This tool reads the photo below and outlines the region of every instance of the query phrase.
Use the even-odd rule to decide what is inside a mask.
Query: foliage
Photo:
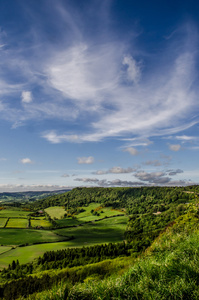
[[[21,264],[16,260],[12,261],[9,267],[1,272],[2,284],[0,292],[7,300],[16,297],[24,296],[50,288],[63,282],[59,297],[55,292],[51,298],[45,292],[43,299],[196,299],[199,295],[197,285],[199,265],[198,260],[199,249],[198,224],[199,212],[197,200],[198,185],[189,187],[153,187],[131,188],[78,188],[66,193],[54,195],[24,206],[24,213],[33,215],[26,218],[29,228],[32,224],[33,218],[40,210],[45,211],[45,220],[40,218],[40,221],[51,223],[54,229],[62,225],[66,228],[53,230],[63,238],[67,236],[74,238],[64,244],[58,243],[61,250],[47,252],[33,263]],[[123,275],[117,278],[107,277],[123,271],[129,263],[129,258],[134,265]],[[108,244],[89,247],[61,249],[64,245],[69,247],[97,244],[105,242],[113,242]],[[37,250],[44,254],[44,249],[54,249],[48,245],[40,244]],[[61,209],[63,215],[53,217],[52,212]],[[127,240],[122,243],[114,243],[119,240]],[[183,260],[179,260],[183,252]],[[127,217],[125,213],[129,215],[127,224]],[[8,215],[4,214],[4,218]]]

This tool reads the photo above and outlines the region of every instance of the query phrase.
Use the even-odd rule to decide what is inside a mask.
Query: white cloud
[[[129,146],[134,146],[132,147],[139,146],[149,146],[149,145],[154,143],[147,138],[138,137],[136,138],[123,138],[122,140],[129,142]]]
[[[134,169],[129,167],[126,169],[119,167],[114,167],[112,168],[107,172],[115,174],[124,173],[131,173],[136,170]]]
[[[180,150],[181,149],[181,145],[177,144],[172,144],[168,146],[170,147],[168,148],[172,151],[175,151],[176,152]]]
[[[124,48],[119,44],[102,44],[95,46],[88,43],[84,44],[78,44],[55,56],[47,70],[47,74],[51,86],[61,92],[64,96],[73,100],[74,105],[77,105],[80,111],[85,111],[89,114],[96,113],[96,121],[91,122],[93,132],[89,134],[84,134],[78,138],[83,141],[88,141],[101,140],[106,137],[117,137],[133,135],[144,136],[148,136],[166,134],[170,132],[176,132],[194,125],[192,121],[187,121],[186,115],[192,111],[195,106],[196,97],[192,89],[192,83],[194,82],[195,74],[194,66],[195,62],[194,51],[190,48],[186,48],[186,43],[182,44],[181,51],[167,50],[176,54],[164,66],[160,60],[159,67],[151,71],[146,80],[141,80],[135,85],[131,84],[127,85],[123,83],[123,73],[120,72],[124,62],[128,67],[126,71],[128,76],[135,82],[138,78],[140,73],[139,65],[134,58],[127,55],[122,60]],[[168,56],[169,53],[165,53],[164,58]]]
[[[57,4],[53,8],[53,12],[59,20],[58,24],[64,26],[67,31],[66,37],[60,36],[60,43],[54,44],[43,40],[42,28],[35,26],[30,37],[32,44],[28,46],[28,51],[34,51],[34,55],[27,55],[27,49],[20,51],[15,48],[11,48],[7,52],[2,48],[1,70],[7,70],[0,74],[0,92],[5,101],[0,104],[0,117],[10,121],[16,126],[30,120],[58,119],[63,121],[63,128],[66,121],[73,121],[81,131],[71,130],[70,134],[51,132],[43,133],[43,137],[52,143],[71,142],[99,141],[109,137],[121,138],[146,137],[171,133],[176,133],[197,123],[193,117],[198,114],[197,95],[198,87],[194,84],[197,77],[195,68],[196,62],[197,38],[194,34],[194,26],[187,31],[183,27],[183,31],[177,30],[162,46],[163,51],[148,55],[147,51],[143,48],[139,49],[135,39],[130,44],[129,40],[114,38],[114,32],[110,32],[106,22],[104,29],[107,35],[105,39],[97,35],[90,40],[85,34],[86,18],[81,19],[81,14],[78,10],[80,19],[72,17],[74,12],[69,7],[65,8]],[[19,100],[20,96],[23,103],[30,104],[13,107],[13,98]],[[39,99],[32,100],[31,88],[40,92]],[[5,75],[12,71],[14,84],[10,84]],[[104,14],[99,23],[102,27]],[[142,61],[142,77],[141,72],[140,61]],[[127,83],[124,79],[128,79]]]
[[[188,141],[198,139],[198,137],[192,136],[183,135],[179,136],[174,137],[179,140]]]
[[[67,174],[63,174],[64,175],[60,176],[66,178],[70,176]]]
[[[56,144],[56,143],[69,142],[78,142],[80,141],[78,135],[67,135],[65,134],[59,135],[53,130],[48,132],[41,134],[43,135],[41,136],[50,142]]]
[[[129,181],[125,180],[115,179],[116,180],[108,181],[107,182],[109,186],[121,186],[126,187],[130,186],[128,187],[140,186],[144,186],[145,184],[145,183],[134,181]]]
[[[23,164],[31,164],[34,162],[29,158],[24,158],[19,161]]]
[[[138,152],[135,148],[131,147],[128,147],[122,151],[127,152],[134,156],[135,155],[139,154],[138,153]]]
[[[88,157],[80,157],[76,158],[78,159],[78,164],[93,164],[94,162],[94,157],[90,156]]]
[[[104,96],[109,94],[113,87],[116,86],[119,78],[119,73],[120,67],[118,64],[117,60],[120,60],[121,49],[121,45],[103,44],[94,46],[84,43],[80,43],[66,50],[55,55],[46,70],[50,85],[61,92],[67,97],[76,101],[77,103],[82,109],[94,111],[101,106],[101,102],[104,102]],[[114,47],[114,46],[117,47],[118,55]]]
[[[94,172],[93,173],[93,174],[98,175],[102,175],[107,174],[107,171],[99,170]]]
[[[98,179],[94,178],[77,178],[73,180],[86,183],[97,183],[100,181]]]
[[[29,91],[22,91],[21,97],[22,103],[28,103],[32,102],[32,93]]]
[[[116,167],[111,168],[108,170],[107,171],[99,170],[95,172],[92,173],[96,175],[112,174],[118,174],[131,173],[137,170],[137,169],[129,167],[125,169],[125,168],[120,167],[116,166]]]
[[[141,74],[140,65],[134,58],[129,55],[125,56],[122,63],[123,63],[123,65],[127,66],[127,77],[128,81],[130,81],[134,83],[137,83],[139,81]]]

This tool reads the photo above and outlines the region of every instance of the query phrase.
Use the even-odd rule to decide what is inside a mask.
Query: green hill
[[[199,207],[196,187],[182,188],[117,188],[105,189],[101,188],[87,189],[76,189],[62,195],[50,197],[36,203],[36,207],[51,207],[48,211],[53,213],[53,204],[57,208],[58,202],[65,206],[66,214],[73,212],[77,222],[86,218],[91,218],[94,212],[100,212],[100,219],[107,211],[108,215],[103,220],[89,223],[78,223],[71,228],[75,239],[70,242],[74,246],[54,251],[48,251],[28,264],[21,264],[17,261],[13,261],[7,269],[3,269],[0,276],[2,282],[0,292],[2,299],[21,299],[25,297],[29,299],[135,299],[199,299],[198,279],[199,275]],[[115,226],[113,221],[117,220],[120,227],[125,218],[129,219],[124,233],[123,242],[110,241],[114,231],[108,231]],[[70,228],[55,228],[54,233],[64,235]],[[120,212],[123,216],[115,217],[111,214],[111,210]],[[96,244],[92,244],[95,234],[98,240]],[[88,241],[91,234],[91,246],[83,241]],[[103,235],[106,231],[106,242],[103,244]],[[94,209],[90,213],[90,204]],[[107,219],[109,223],[102,223]]]

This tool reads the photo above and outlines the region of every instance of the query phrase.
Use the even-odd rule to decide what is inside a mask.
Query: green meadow
[[[42,227],[47,228],[52,227],[52,225],[49,221],[42,219],[31,219],[30,224],[31,222],[31,226],[32,228],[37,227]]]
[[[56,222],[60,227],[77,225],[86,222],[95,221],[119,215],[124,215],[124,212],[118,210],[114,210],[110,207],[101,207],[99,203],[92,203],[88,206],[83,206],[80,208],[84,211],[74,215],[74,217],[69,217],[63,218],[63,216],[60,217]],[[45,210],[45,211],[49,213],[52,218],[53,214],[52,216],[53,209],[54,207],[49,207],[49,208]],[[90,212],[92,211],[96,211],[99,215],[95,215]],[[56,210],[57,212],[57,207],[55,207],[55,212]],[[66,211],[64,210],[63,210],[65,215]],[[60,214],[57,214],[57,219],[59,215]],[[63,209],[61,206],[60,212],[62,208]]]
[[[30,211],[26,211],[19,208],[7,208],[6,206],[6,209],[0,210],[0,218],[2,217],[6,218],[10,217],[11,218],[25,218],[31,213]]]
[[[91,203],[88,207],[82,207],[84,211],[72,217],[63,218],[66,212],[62,206],[49,207],[45,210],[52,219],[56,218],[55,222],[59,228],[53,227],[51,222],[43,217],[31,217],[29,224],[28,216],[31,212],[24,211],[19,209],[5,209],[0,212],[0,245],[2,245],[0,249],[0,267],[1,269],[8,266],[14,260],[18,259],[21,264],[33,261],[34,259],[48,251],[53,251],[63,249],[69,247],[75,247],[88,246],[112,242],[119,242],[123,241],[128,217],[123,215],[119,216],[115,216],[122,213],[116,210],[112,210],[110,207],[102,209],[99,203]],[[100,215],[92,215],[91,210],[96,210]],[[8,220],[6,228],[3,228],[7,220]]]
[[[112,242],[121,242],[124,238],[124,232],[126,228],[127,220],[128,218],[125,216],[118,216],[120,217],[108,218],[103,220],[85,224],[84,225],[75,227],[59,229],[55,230],[55,232],[61,235],[63,235],[74,236],[74,240],[70,240],[70,244],[75,247],[86,245],[91,245]]]
[[[114,242],[114,243],[123,241],[124,237],[124,233],[126,226],[127,221],[127,217],[116,217],[112,219],[107,219],[100,221],[92,223],[86,224],[83,226],[74,227],[70,228],[59,229],[51,231],[43,230],[19,230],[14,230],[9,232],[9,236],[7,236],[8,230],[4,229],[4,235],[0,233],[0,238],[7,246],[12,239],[14,245],[18,245],[22,243],[35,243],[37,242],[42,244],[21,247],[17,247],[6,253],[0,255],[0,268],[6,267],[14,260],[18,259],[21,264],[33,261],[34,259],[43,254],[47,251],[53,251],[67,248],[68,247],[72,247],[91,246],[93,245]],[[73,237],[75,238],[65,242],[61,241],[63,240],[69,238]]]
[[[10,246],[0,246],[0,254],[2,254],[6,252],[7,252],[13,248]]]
[[[8,218],[2,218],[1,216],[0,221],[0,228],[3,228],[5,225]]]
[[[28,226],[28,219],[11,218],[10,218],[8,221],[8,222],[6,226],[6,228],[27,228]]]
[[[56,242],[64,239],[63,238],[63,237],[58,236],[55,232],[43,230],[20,229],[6,229],[6,228],[0,230],[0,244],[3,245],[16,245],[14,246],[23,245],[37,243]]]
[[[54,207],[49,207],[45,209],[45,213],[46,211],[49,216],[50,214],[50,216],[53,220],[54,218],[61,219],[63,216],[64,218],[64,215],[66,212],[64,208],[60,206],[52,206]]]

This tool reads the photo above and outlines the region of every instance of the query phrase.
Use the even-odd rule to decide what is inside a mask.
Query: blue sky
[[[1,141],[0,154],[0,191],[49,190],[79,186],[97,186],[186,185],[199,183],[199,133],[199,107],[198,92],[199,58],[198,54],[199,36],[199,1],[176,1],[84,0],[63,1],[45,0],[0,0],[0,137]]]

